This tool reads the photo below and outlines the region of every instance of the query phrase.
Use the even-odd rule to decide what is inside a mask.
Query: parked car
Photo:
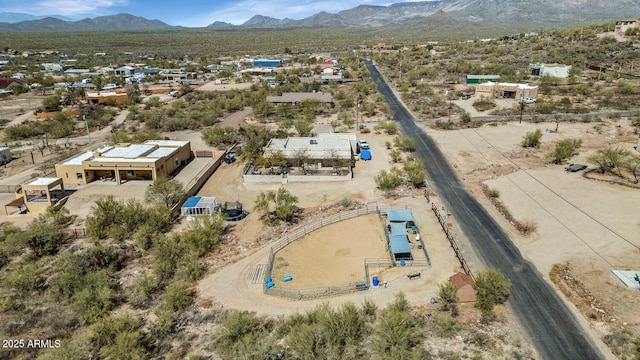
[[[223,159],[225,163],[230,164],[236,161],[236,157],[237,149],[235,148],[231,150],[225,155],[224,159]]]
[[[357,140],[356,147],[356,151],[359,155],[361,151],[362,150],[369,150],[369,145],[368,141],[364,139],[359,139],[361,140]]]
[[[530,98],[524,98],[524,100],[520,100],[523,102],[527,104],[531,104],[536,103],[536,99]]]
[[[462,96],[462,100],[467,100],[471,98],[471,94],[467,94],[465,92]]]

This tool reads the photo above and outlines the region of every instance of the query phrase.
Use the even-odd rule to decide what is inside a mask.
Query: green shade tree
[[[186,196],[186,191],[182,183],[174,178],[165,177],[157,178],[152,185],[148,187],[145,193],[145,201],[158,205],[163,205],[170,208],[177,204],[180,200]]]
[[[511,282],[499,271],[493,268],[489,268],[478,272],[474,286],[477,296],[475,306],[484,311],[490,312],[496,305],[504,303],[508,299]]]

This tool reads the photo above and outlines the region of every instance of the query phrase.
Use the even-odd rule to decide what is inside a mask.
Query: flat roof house
[[[569,65],[558,64],[554,63],[555,64],[530,63],[529,66],[529,71],[532,76],[548,76],[560,78],[569,78],[569,71],[573,68]]]
[[[628,29],[638,27],[640,24],[638,20],[639,19],[634,19],[628,18],[630,19],[624,19],[616,21],[615,30],[615,32],[621,34],[625,34]]]
[[[531,86],[527,84],[486,82],[476,86],[476,94],[487,96],[493,98],[506,98],[510,99],[533,98],[537,98],[538,86]]]
[[[264,156],[268,157],[276,153],[281,153],[286,159],[295,159],[301,151],[305,152],[306,157],[318,161],[319,163],[323,160],[336,159],[350,160],[353,156],[351,141],[355,141],[355,135],[351,134],[318,134],[318,137],[289,137],[285,139],[274,138],[269,141],[264,150]]]
[[[115,180],[117,184],[132,180],[155,180],[160,177],[169,175],[182,165],[187,163],[192,155],[189,141],[151,140],[141,144],[118,144],[114,146],[106,146],[96,150],[83,153],[55,165],[57,177],[61,177],[65,185],[84,185],[96,180],[107,179]]]
[[[115,69],[114,70],[115,75],[118,76],[126,76],[133,75],[135,71],[135,68],[131,66],[123,66]]]

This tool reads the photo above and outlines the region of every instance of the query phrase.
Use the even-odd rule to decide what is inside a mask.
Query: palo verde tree
[[[617,147],[612,147],[610,146],[604,149],[600,149],[593,155],[588,158],[588,161],[598,166],[602,174],[613,169],[617,169],[617,175],[622,176],[621,171],[625,164],[627,159],[630,155],[630,151],[619,146]]]
[[[553,159],[554,163],[559,164],[572,157],[576,151],[582,144],[582,140],[578,139],[564,139],[557,143],[553,152],[551,155]]]
[[[145,192],[145,200],[151,203],[171,207],[175,205],[187,194],[181,182],[173,178],[165,177],[161,177],[156,179],[153,184],[149,186]]]
[[[294,214],[299,211],[297,204],[298,198],[294,195],[284,188],[280,188],[275,191],[269,191],[260,193],[255,201],[255,210],[262,213],[268,224],[276,224],[282,221],[291,221]]]
[[[539,148],[541,141],[541,139],[543,135],[541,129],[536,129],[535,131],[531,132],[527,132],[524,136],[521,145],[526,148],[528,147]]]
[[[511,283],[501,272],[493,268],[488,268],[488,269],[480,271],[477,275],[474,287],[476,291],[477,295],[475,306],[483,311],[490,312],[498,304],[502,304],[508,299]]]

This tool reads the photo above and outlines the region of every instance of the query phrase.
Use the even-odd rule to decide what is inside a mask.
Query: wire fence
[[[444,218],[440,213],[435,203],[432,203],[432,209],[438,219],[439,222],[457,257],[458,258],[465,273],[471,276],[475,282],[475,277],[463,256],[461,251],[449,229],[447,224]]]

